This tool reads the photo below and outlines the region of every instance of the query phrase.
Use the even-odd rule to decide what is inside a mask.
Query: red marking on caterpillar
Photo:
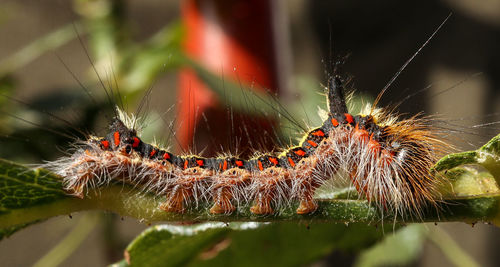
[[[299,149],[299,150],[294,151],[295,154],[301,157],[305,156],[306,152],[305,154],[305,151]]]
[[[264,170],[262,162],[259,160],[258,161],[258,167],[260,171],[263,171]]]
[[[107,150],[109,147],[109,141],[105,140],[101,141],[101,144],[104,150]]]
[[[270,157],[269,160],[272,164],[273,162],[273,165],[276,165],[274,166],[278,165],[278,159],[273,157]]]
[[[140,139],[136,137],[133,137],[133,142],[132,146],[133,148],[137,148],[138,147],[140,143]]]
[[[334,127],[336,127],[340,124],[338,122],[334,117],[333,119],[332,117],[331,122]]]
[[[313,147],[317,147],[318,146],[315,142],[311,140],[307,140],[308,143]]]
[[[317,130],[317,131],[310,133],[315,136],[324,137],[325,135],[323,131],[321,130]]]
[[[114,132],[113,137],[114,135],[114,142],[115,146],[119,146],[120,142],[120,134],[117,130],[117,132]]]
[[[354,120],[351,114],[346,113],[344,114],[346,119],[346,120],[348,124],[352,124],[354,121]]]

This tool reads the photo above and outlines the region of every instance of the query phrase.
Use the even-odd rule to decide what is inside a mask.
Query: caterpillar
[[[417,116],[400,120],[398,115],[387,109],[377,108],[375,104],[366,106],[360,114],[355,115],[349,114],[344,93],[344,79],[338,75],[331,75],[328,80],[327,105],[328,111],[321,126],[312,129],[307,132],[297,146],[285,148],[279,153],[262,153],[250,158],[242,158],[232,155],[225,155],[211,158],[194,155],[176,155],[156,145],[144,142],[140,137],[137,117],[126,113],[118,108],[114,119],[110,124],[108,133],[103,137],[94,136],[79,144],[73,154],[48,163],[46,167],[64,178],[64,189],[72,195],[83,198],[88,189],[98,187],[114,181],[122,181],[165,198],[160,208],[167,212],[181,213],[201,201],[212,203],[209,212],[213,214],[230,214],[240,207],[248,207],[253,214],[263,215],[272,214],[284,206],[297,204],[296,214],[308,214],[314,212],[318,206],[314,197],[315,191],[338,173],[346,173],[359,194],[382,209],[399,214],[419,215],[424,207],[436,204],[439,200],[438,186],[442,178],[431,174],[430,169],[447,147],[446,142],[441,139],[425,117]]]

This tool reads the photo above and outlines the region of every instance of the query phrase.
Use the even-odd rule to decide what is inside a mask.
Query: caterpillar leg
[[[192,167],[194,168],[189,168],[174,176],[177,180],[172,181],[172,185],[166,186],[165,192],[167,200],[160,207],[163,211],[182,213],[186,210],[185,204],[190,202],[193,197],[196,202],[200,200],[199,198],[204,194],[208,187],[206,179],[212,175],[212,172],[198,167]]]
[[[360,173],[358,167],[356,166],[350,173],[350,178],[357,191],[359,195],[364,196],[369,203],[374,202],[386,211],[388,209],[386,199],[383,193],[378,196],[374,196],[371,189],[373,185],[370,186],[369,181],[367,181],[368,176],[368,172]]]
[[[385,196],[383,194],[375,198],[371,191],[367,188],[369,187],[366,181],[368,174],[364,174],[361,178],[360,175],[355,172],[351,172],[350,174],[350,178],[357,191],[360,196],[364,196],[369,203],[373,202],[375,201],[377,205],[383,209],[388,211],[388,208]]]
[[[299,202],[299,206],[296,210],[296,214],[306,214],[314,212],[318,208],[318,204],[313,198],[315,191],[321,184],[320,182],[315,180],[314,169],[318,164],[318,159],[314,158],[310,158],[300,161],[294,177],[293,176],[295,189]]]
[[[253,214],[262,215],[268,214],[272,214],[274,211],[271,206],[271,202],[274,196],[272,192],[269,190],[257,194],[257,196],[255,200],[255,204],[250,208],[250,210]]]
[[[84,198],[84,194],[83,193],[84,189],[86,186],[86,182],[82,182],[77,185],[74,185],[65,189],[65,191],[69,194],[79,198],[82,199]],[[88,180],[88,178],[83,178],[84,181]],[[84,175],[87,176],[89,175]]]
[[[291,198],[291,184],[289,178],[289,173],[286,169],[274,167],[270,167],[259,173],[254,177],[255,179],[254,183],[255,197],[254,205],[250,209],[251,213],[261,215],[268,214],[272,214],[274,211],[272,207],[272,201],[278,206],[284,203],[278,202]]]
[[[56,170],[56,173],[67,178],[64,178],[65,190],[70,194],[79,198],[83,199],[84,195],[84,191],[93,177],[96,167],[95,155],[88,150],[86,150],[81,154],[81,159],[71,164],[67,169]]]
[[[249,183],[250,179],[250,172],[244,169],[236,168],[232,168],[225,171],[219,175],[215,177],[213,183],[212,196],[214,203],[210,210],[210,213],[215,214],[225,214],[232,213],[236,209],[232,201],[240,201],[244,196],[243,191]]]
[[[313,198],[315,188],[313,187],[309,187],[309,188],[305,190],[301,197],[299,206],[296,210],[297,215],[298,214],[306,214],[314,212],[318,207],[317,203]]]
[[[61,162],[57,162],[52,166],[47,166],[56,173],[64,177],[64,189],[70,194],[80,198],[84,198],[84,192],[86,188],[95,188],[102,184],[107,184],[112,178],[120,176],[126,176],[125,168],[120,168],[130,163],[127,159],[118,158],[112,153],[95,151],[87,149],[70,158],[63,158]],[[69,159],[71,163],[68,167],[62,168],[58,168],[54,167],[65,166],[64,161],[68,161]],[[74,161],[75,156],[78,160]]]
[[[171,212],[182,213],[186,210],[185,209],[184,203],[188,201],[191,197],[193,194],[192,190],[193,191],[191,187],[186,187],[182,185],[178,185],[173,188],[167,197],[167,198],[166,202],[161,205],[160,208],[167,212]]]
[[[236,209],[234,205],[233,205],[231,201],[233,197],[233,195],[230,189],[226,187],[222,187],[215,190],[214,205],[210,208],[210,213],[215,214],[224,214],[231,213]]]

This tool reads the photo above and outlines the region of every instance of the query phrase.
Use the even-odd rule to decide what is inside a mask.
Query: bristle
[[[116,119],[117,119],[124,123],[125,126],[130,129],[141,130],[143,126],[138,123],[140,120],[133,114],[129,114],[124,111],[117,106],[115,109],[116,109],[116,112],[118,115]]]

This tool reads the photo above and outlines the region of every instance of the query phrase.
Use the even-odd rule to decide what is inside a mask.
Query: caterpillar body
[[[359,194],[382,209],[402,214],[419,215],[426,205],[435,205],[439,200],[437,188],[441,178],[431,175],[430,169],[447,146],[440,138],[425,118],[417,116],[399,121],[397,115],[385,110],[367,106],[367,111],[355,116],[348,113],[341,76],[331,76],[328,82],[328,115],[321,126],[308,131],[297,146],[289,147],[278,154],[268,153],[246,159],[228,155],[210,158],[193,155],[176,155],[155,145],[145,143],[140,137],[136,128],[137,117],[128,115],[119,109],[105,137],[92,137],[82,143],[73,154],[47,164],[47,168],[64,177],[64,186],[69,193],[82,198],[89,188],[93,188],[119,180],[166,198],[160,208],[168,212],[180,213],[202,201],[212,203],[210,214],[227,214],[244,205],[249,205],[253,214],[272,214],[284,206],[297,204],[296,213],[301,214],[313,213],[318,206],[314,198],[315,190],[341,170],[347,173]]]

